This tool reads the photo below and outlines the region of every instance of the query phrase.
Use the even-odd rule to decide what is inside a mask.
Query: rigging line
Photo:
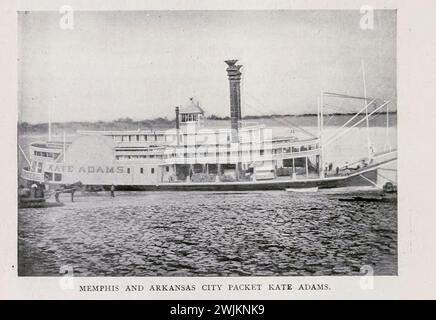
[[[331,110],[336,111],[338,114],[339,115],[353,114],[356,112],[351,112],[349,111],[347,112],[346,113],[344,109],[339,109],[339,107],[338,106],[334,106],[329,104],[324,104],[324,107]]]
[[[274,119],[278,122],[282,124],[287,126],[288,125],[284,120],[277,118],[279,119]],[[253,104],[246,102],[245,103],[246,105],[257,111],[258,111],[256,107],[253,106]],[[258,112],[259,116],[263,116],[268,117],[266,116],[271,116],[271,114],[267,115],[267,114],[262,112]]]
[[[289,118],[289,123],[298,129],[304,132],[310,136],[314,138],[317,138],[317,136],[309,131],[297,125],[292,121]],[[288,123],[287,125],[289,125]]]
[[[371,180],[367,178],[361,174],[359,176],[364,179],[366,180],[378,188],[381,189],[381,187]]]
[[[279,123],[285,126],[286,127],[288,127],[290,124],[298,130],[302,131],[308,135],[314,138],[317,138],[317,136],[309,131],[297,125],[291,120],[290,119],[289,120],[290,116],[287,116],[287,120],[276,118],[274,120]],[[247,103],[248,106],[251,106],[251,104]],[[261,116],[263,115],[268,116],[265,114],[261,114]]]
[[[339,113],[344,111],[342,110],[340,110],[338,106],[333,106],[329,104],[324,104],[324,108],[327,108],[338,112]]]
[[[387,180],[392,183],[395,183],[395,181],[391,179],[390,179],[383,175],[378,172],[377,171],[377,175]]]
[[[351,80],[348,84],[348,90],[351,87],[351,83],[355,82],[358,77],[359,77],[362,70],[362,65],[360,64],[359,66],[352,77],[350,77],[350,81]],[[340,104],[340,108],[342,108],[343,107],[346,100],[344,99],[342,99]]]
[[[272,113],[267,114],[263,112],[262,112],[255,107],[254,108],[253,104],[249,103],[246,102],[246,104],[250,106],[254,109],[259,112],[261,116],[271,116]],[[286,126],[289,124],[285,122],[287,121],[280,119],[276,119],[276,121]],[[264,108],[262,109],[266,109],[268,108]]]
[[[329,104],[324,103],[323,107],[326,107],[334,110],[339,113],[344,113],[344,105],[346,101],[346,99],[341,99],[340,101],[340,105],[338,106],[333,106]],[[351,78],[353,80],[358,77],[361,71],[361,65]],[[335,115],[331,115],[331,116],[327,121],[325,125],[328,125],[331,121]],[[333,94],[335,95],[329,98],[337,99],[340,97],[336,96],[338,94]],[[328,98],[330,96],[328,96],[324,98]]]
[[[361,123],[366,120],[366,115],[364,118],[360,120],[356,123],[351,126],[352,127],[347,127],[346,129],[335,136],[332,137],[328,139],[327,143],[324,145],[327,145],[336,140],[340,137],[346,133],[351,129],[355,127]],[[389,100],[384,103],[369,114],[369,116],[373,114],[379,110],[387,104],[391,102]],[[345,124],[344,126],[341,128],[344,128]]]
[[[31,165],[31,163],[27,157],[21,146],[21,145],[18,144],[19,149],[22,153],[25,159],[29,166]]]
[[[270,116],[274,114],[271,109],[267,107],[257,99],[250,95],[246,95],[246,97],[252,100],[253,104],[257,104],[261,106],[262,107],[262,111],[260,109],[256,110],[256,111],[260,112],[261,115]],[[264,110],[266,110],[266,112],[263,111]],[[266,113],[267,111],[268,113],[268,114]]]
[[[343,124],[339,130],[346,128],[350,128],[345,126],[349,125],[348,124],[352,122],[355,118],[359,116],[359,114],[363,112],[365,110],[366,106],[360,110],[344,124]],[[329,139],[326,140],[331,140],[333,137],[338,135],[341,134],[342,131],[338,132],[340,133],[333,134]],[[367,105],[367,106],[371,105],[374,101],[375,100],[371,100]]]
[[[397,169],[387,168],[380,168],[377,170],[388,171],[393,171],[397,172],[398,170]]]
[[[324,123],[324,126],[327,126],[334,117],[334,115],[331,115],[327,121],[328,122]]]
[[[316,138],[316,135],[315,135],[309,131],[299,126],[294,123],[289,119],[287,120],[277,119],[279,123],[284,124],[282,125],[288,126],[289,124],[289,123],[298,129],[304,132],[312,137]],[[268,108],[264,105],[258,101],[259,103],[263,108],[263,109],[271,111],[269,108]],[[250,99],[257,100],[252,96],[246,95],[246,96],[252,98]],[[264,115],[266,114],[262,113],[260,114],[264,114]],[[271,114],[271,112],[270,111],[270,116]]]
[[[384,115],[384,113],[378,112],[377,113],[373,114],[375,115],[369,116],[369,120],[372,121],[374,121]]]
[[[356,99],[359,100],[375,100],[374,98],[368,97],[367,98],[358,96],[354,96],[343,94],[334,93],[330,92],[324,92],[324,93],[327,97],[336,98]]]

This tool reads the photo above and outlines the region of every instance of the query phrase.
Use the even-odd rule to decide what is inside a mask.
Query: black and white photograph
[[[17,16],[18,58],[17,189],[17,277],[57,277],[68,274],[78,277],[261,277],[284,276],[398,276],[398,268],[397,151],[397,10],[366,7],[350,10],[145,10],[81,11],[66,5],[55,11],[18,11]]]

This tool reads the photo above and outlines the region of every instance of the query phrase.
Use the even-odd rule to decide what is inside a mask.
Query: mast
[[[49,102],[48,109],[48,141],[51,141],[51,105]]]
[[[317,134],[319,139],[320,135],[320,131],[321,133],[320,128],[320,99],[321,98],[317,97]]]
[[[320,104],[319,102],[320,115],[319,124],[320,122],[319,133],[319,140],[321,152],[320,155],[320,178],[324,178],[325,176],[323,161],[324,161],[324,155],[323,136],[323,108],[324,100],[323,96],[325,92],[321,91]]]
[[[364,101],[365,107],[366,123],[367,139],[367,143],[368,161],[370,162],[372,158],[371,147],[370,135],[369,124],[368,110],[367,97],[365,70],[364,60],[363,59],[361,60],[362,70],[363,81],[364,93]]]
[[[385,151],[389,149],[390,152],[391,148],[389,138],[389,107],[387,104],[386,109],[386,132],[384,152]]]
[[[63,132],[63,158],[65,164],[66,161],[66,138],[65,129]]]

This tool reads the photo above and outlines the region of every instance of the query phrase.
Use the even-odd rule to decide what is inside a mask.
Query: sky
[[[18,48],[18,101],[20,121],[35,123],[48,122],[49,112],[53,122],[78,121],[108,121],[127,117],[137,120],[161,117],[174,118],[174,107],[188,103],[190,97],[195,97],[208,115],[229,116],[229,88],[224,60],[237,58],[243,66],[242,95],[242,115],[251,115],[317,113],[317,98],[322,90],[362,96],[364,92],[362,65],[363,59],[367,96],[393,101],[394,110],[396,99],[396,11],[383,10],[374,12],[374,29],[360,29],[360,22],[362,15],[358,10],[276,10],[272,11],[110,11],[74,12],[74,29],[60,29],[59,22],[63,14],[45,11],[20,12],[18,18],[19,35]],[[363,105],[331,102],[340,112],[358,111]]]

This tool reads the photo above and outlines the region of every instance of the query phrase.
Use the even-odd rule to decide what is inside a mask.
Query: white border
[[[436,2],[430,0],[412,1],[360,1],[356,0],[318,1],[272,1],[142,1],[138,0],[118,1],[50,1],[46,0],[13,2],[9,0],[2,2],[0,21],[1,42],[0,59],[0,87],[2,107],[0,144],[2,176],[1,182],[0,259],[0,298],[16,299],[165,299],[361,299],[436,298],[434,266],[436,262],[435,237],[436,216],[433,199],[436,194],[432,155],[436,155],[432,122],[436,117],[436,109],[433,105],[436,100],[435,57],[436,42],[434,38]],[[16,265],[17,261],[16,153],[17,93],[17,33],[16,10],[57,10],[66,3],[77,10],[131,10],[254,9],[358,9],[363,5],[371,5],[379,9],[398,9],[397,50],[398,67],[399,179],[399,276],[375,277],[373,290],[363,290],[360,286],[361,277],[250,277],[214,278],[192,277],[178,278],[174,277],[112,278],[74,278],[75,290],[61,289],[62,279],[54,277],[17,277]],[[331,289],[326,291],[256,292],[230,292],[206,293],[199,290],[193,293],[158,293],[142,292],[130,294],[124,292],[88,293],[78,292],[79,284],[118,284],[121,290],[125,284],[166,284],[196,284],[198,289],[203,283],[293,283],[294,287],[301,283],[327,283]]]

